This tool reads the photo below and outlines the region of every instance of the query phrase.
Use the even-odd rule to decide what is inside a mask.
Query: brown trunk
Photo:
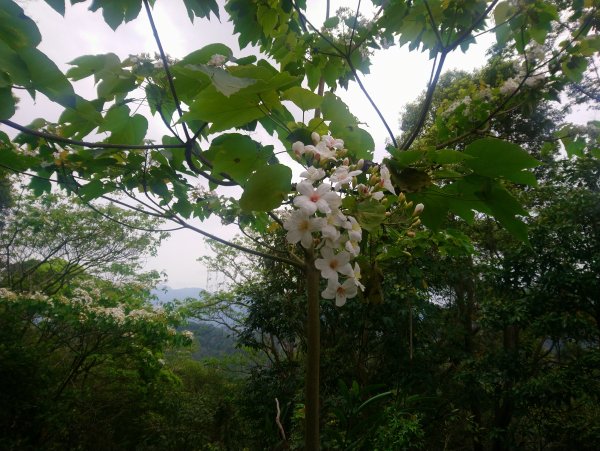
[[[314,253],[311,251],[306,254],[306,274],[308,307],[307,330],[307,351],[306,374],[306,402],[305,407],[306,437],[305,450],[311,451],[320,449],[319,412],[319,382],[320,360],[320,312],[319,273],[314,264]]]

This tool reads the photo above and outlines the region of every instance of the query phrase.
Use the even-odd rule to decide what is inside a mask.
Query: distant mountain
[[[201,288],[183,288],[175,289],[168,287],[160,287],[157,289],[152,290],[152,294],[158,297],[158,303],[170,302],[176,299],[181,300],[188,298],[193,298],[198,299],[202,297],[202,292],[205,291]]]

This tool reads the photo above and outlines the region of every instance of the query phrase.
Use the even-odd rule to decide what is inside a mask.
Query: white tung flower
[[[344,141],[340,139],[336,139],[329,135],[323,135],[321,138],[321,142],[325,144],[328,148],[334,149],[338,149],[340,150],[344,148]]]
[[[357,220],[351,216],[347,216],[347,222],[343,225],[348,231],[349,239],[358,242],[362,240],[362,230]]]
[[[363,172],[360,170],[350,171],[349,166],[342,165],[336,168],[334,172],[330,177],[332,182],[335,183],[334,188],[336,191],[340,190],[343,185],[352,183],[352,178],[361,174]]]
[[[316,145],[315,150],[315,158],[324,161],[331,159],[336,159],[336,151],[331,149],[330,147],[325,144],[326,143],[322,141]]]
[[[390,192],[395,195],[395,190],[391,182],[391,177],[389,169],[384,165],[380,166],[381,186],[386,189]]]
[[[341,284],[335,279],[329,279],[328,282],[327,288],[321,293],[323,298],[328,299],[335,299],[336,306],[340,307],[344,305],[347,299],[355,297],[357,293],[357,287],[352,278],[349,278]]]
[[[413,214],[413,216],[417,216],[421,214],[424,209],[424,205],[421,203],[420,203],[416,205]]]
[[[346,241],[346,242],[344,246],[347,251],[352,255],[355,257],[359,255],[360,253],[360,247],[358,242],[351,240]]]
[[[361,276],[360,266],[356,262],[353,269],[353,274],[350,276],[353,281],[357,287],[361,289],[361,291],[365,291],[365,286],[360,282]]]
[[[338,208],[341,204],[341,199],[335,192],[331,191],[331,186],[328,184],[321,184],[315,189],[312,184],[306,181],[304,181],[297,184],[297,191],[302,195],[296,197],[293,202],[295,206],[302,210],[307,214],[310,215],[314,214],[317,210],[325,214],[329,213],[333,209]]]
[[[325,177],[326,173],[325,172],[322,168],[316,168],[312,166],[305,171],[300,174],[300,177],[304,178],[314,183],[320,180]]]
[[[303,155],[305,152],[305,146],[301,141],[297,141],[292,144],[292,150],[295,154],[295,155],[299,157]]]
[[[508,95],[511,94],[519,88],[519,82],[513,78],[508,78],[503,84],[500,88],[500,93],[504,95]]]
[[[214,54],[216,55],[212,55],[210,59],[207,63],[207,65],[212,66],[218,67],[222,66],[226,63],[228,58],[226,56],[219,54]]]
[[[310,248],[313,242],[312,232],[321,230],[324,222],[323,218],[310,218],[306,213],[301,210],[298,210],[293,212],[289,218],[284,223],[284,227],[288,232],[286,237],[288,242],[293,244],[301,241],[302,246],[306,248]]]
[[[323,278],[329,279],[333,279],[337,281],[338,273],[349,276],[352,272],[352,268],[349,262],[351,257],[349,253],[345,251],[342,251],[337,254],[329,247],[322,247],[321,252],[322,258],[315,260],[315,267],[320,270]]]

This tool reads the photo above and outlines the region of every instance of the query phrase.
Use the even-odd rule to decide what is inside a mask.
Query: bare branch
[[[5,119],[6,120],[0,120],[0,122],[12,128],[20,131],[26,134],[46,139],[52,142],[84,147],[91,148],[120,149],[124,149],[128,150],[135,149],[155,149],[178,148],[185,148],[185,144],[161,144],[139,145],[116,144],[97,142],[90,142],[74,140],[56,135],[28,128],[9,120]]]
[[[170,89],[180,118],[183,116],[180,102],[178,98],[174,84],[172,75],[170,71],[167,59],[156,27],[153,18],[148,0],[143,0],[144,5],[153,33],[155,40],[157,44]],[[182,121],[183,130],[187,140],[190,141],[190,135],[186,124]]]

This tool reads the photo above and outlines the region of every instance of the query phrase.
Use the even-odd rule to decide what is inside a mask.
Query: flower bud
[[[299,158],[305,151],[305,147],[303,143],[299,141],[297,141],[292,144],[292,150]]]
[[[359,159],[359,160],[356,165],[356,167],[358,170],[362,170],[362,169],[364,165],[364,159]]]
[[[316,132],[312,132],[311,135],[311,139],[313,143],[315,145],[319,143],[321,139],[320,135]]]
[[[349,160],[348,158],[344,158],[343,163],[344,166],[349,166],[350,161]]]
[[[402,203],[406,201],[406,198],[403,192],[399,192],[401,193],[398,196],[398,201]]]
[[[411,230],[408,230],[406,233],[407,236],[413,238],[416,236],[415,232]]]
[[[421,203],[420,203],[416,205],[413,214],[413,216],[417,216],[421,214],[424,208],[424,205]]]

